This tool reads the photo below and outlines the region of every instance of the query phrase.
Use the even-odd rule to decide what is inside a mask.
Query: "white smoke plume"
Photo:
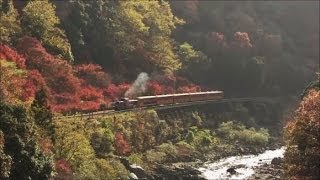
[[[131,86],[125,93],[125,97],[134,97],[141,94],[142,92],[143,94],[146,90],[146,86],[149,79],[149,77],[147,73],[143,72],[141,72],[138,76],[137,78]]]

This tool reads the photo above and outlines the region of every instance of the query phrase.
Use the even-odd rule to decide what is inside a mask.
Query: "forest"
[[[320,117],[319,56],[319,1],[202,1],[198,0],[178,1],[153,0],[148,1],[74,0],[0,0],[0,179],[128,179],[130,172],[117,157],[122,156],[127,157],[131,163],[137,163],[149,172],[155,171],[155,164],[178,162],[188,159],[192,161],[197,157],[204,160],[209,157],[200,155],[218,151],[211,159],[234,154],[240,150],[255,153],[276,141],[287,147],[284,159],[284,176],[288,179],[315,178],[320,176],[318,163],[320,159],[319,144]],[[99,111],[116,100],[125,96],[135,97],[143,95],[150,95],[195,92],[212,90],[224,90],[225,98],[248,97],[299,97],[287,120],[271,113],[284,113],[286,108],[275,110],[276,104],[258,105],[232,104],[219,113],[214,110],[195,109],[190,112],[179,112],[177,117],[160,118],[161,114],[154,110],[123,113],[98,119],[57,119],[53,117],[77,113]],[[138,91],[131,92],[132,84],[142,72],[147,76],[146,86]],[[261,106],[262,111],[271,111],[263,117],[253,112]],[[216,121],[215,126],[207,126],[208,121]],[[259,123],[259,118],[265,118],[266,123]],[[277,132],[272,132],[276,126]]]

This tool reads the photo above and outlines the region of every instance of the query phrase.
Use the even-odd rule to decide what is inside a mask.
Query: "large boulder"
[[[229,173],[232,175],[237,173],[234,167],[230,167],[232,168],[228,168],[227,171]]]
[[[201,172],[194,168],[185,166],[186,167],[176,167],[172,166],[158,165],[154,170],[155,173],[154,176],[156,180],[161,179],[161,180],[165,179],[176,180],[202,180],[206,179],[201,175]]]
[[[272,165],[281,165],[283,161],[282,158],[278,157],[274,158],[273,158],[271,162]]]

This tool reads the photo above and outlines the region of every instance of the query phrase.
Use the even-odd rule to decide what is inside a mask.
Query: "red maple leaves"
[[[36,91],[40,89],[44,89],[47,95],[49,104],[53,111],[58,112],[71,112],[82,111],[87,112],[99,110],[101,105],[105,105],[112,101],[124,96],[125,92],[130,88],[130,84],[126,83],[117,84],[112,84],[109,75],[103,71],[102,67],[96,64],[84,64],[73,66],[64,60],[49,54],[39,40],[27,36],[20,39],[16,47],[18,51],[2,44],[0,46],[0,59],[16,63],[17,68],[26,72],[25,76],[15,78],[15,92],[21,92],[18,98],[22,101],[31,101],[34,97]],[[200,91],[200,87],[193,84],[181,77],[172,75],[159,75],[150,80],[147,84],[147,92],[143,95],[150,95]]]

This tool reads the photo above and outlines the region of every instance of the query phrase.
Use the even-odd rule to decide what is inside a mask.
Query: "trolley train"
[[[112,104],[111,106],[117,111],[134,108],[141,107],[160,106],[176,104],[180,104],[190,102],[201,101],[218,100],[223,99],[224,95],[223,91],[210,91],[206,92],[187,93],[173,94],[162,95],[148,96],[142,96],[138,97],[135,99],[123,98],[113,103]]]

